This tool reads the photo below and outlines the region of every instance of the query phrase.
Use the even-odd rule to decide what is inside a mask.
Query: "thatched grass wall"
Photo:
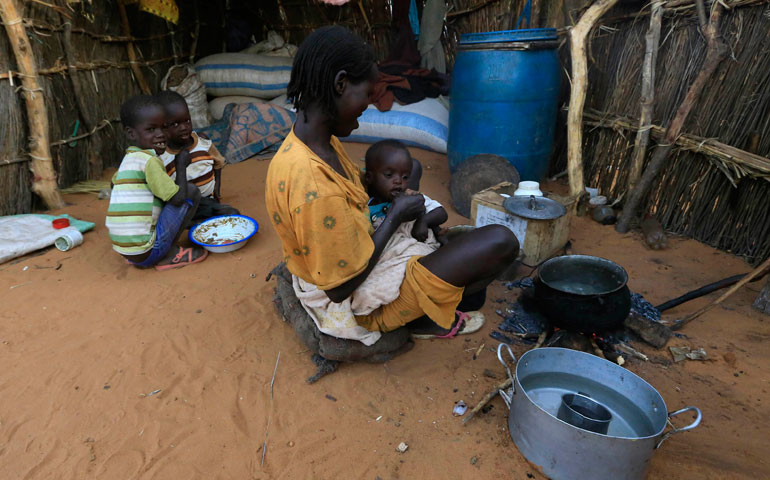
[[[334,23],[344,25],[355,31],[370,43],[380,59],[384,59],[388,54],[394,35],[392,28],[392,0],[372,0],[352,1],[340,7],[326,5],[314,0],[275,0],[275,2],[261,2],[257,8],[260,13],[265,29],[276,30],[292,43],[298,44],[311,32],[318,27]],[[512,29],[527,0],[447,0],[448,13],[443,42],[449,66],[453,64],[457,42],[461,34],[465,33]],[[565,1],[561,0],[557,8],[551,7],[553,11],[560,10]],[[585,0],[570,0],[574,3],[585,3]],[[421,2],[417,2],[418,8],[422,8]]]
[[[703,242],[745,257],[755,264],[770,256],[770,179],[761,172],[748,172],[710,155],[679,149],[671,157],[647,199],[643,211],[656,215],[668,230],[695,238]],[[743,150],[751,150],[764,157],[770,157],[770,2],[754,2],[753,6],[740,6],[726,12],[721,31],[731,50],[731,56],[722,63],[697,102],[683,130],[686,134],[718,141]],[[612,120],[619,116],[630,118],[632,125],[638,125],[640,102],[640,73],[644,52],[644,36],[649,24],[649,11],[617,22],[608,22],[595,32],[590,48],[591,66],[586,108],[594,110],[593,120],[586,124],[584,152],[587,185],[600,187],[611,199],[625,194],[636,132],[622,127]],[[657,62],[653,124],[667,126],[697,73],[705,55],[705,42],[699,31],[694,9],[670,12],[664,19]],[[564,169],[565,155],[556,155],[552,171]]]
[[[124,141],[118,117],[119,107],[123,100],[140,91],[131,73],[116,0],[72,3],[70,9],[65,0],[48,0],[44,2],[24,2],[24,21],[40,73],[39,80],[49,116],[51,152],[59,186],[67,186],[81,180],[98,177],[104,167],[117,165],[122,155]],[[26,109],[19,90],[20,80],[15,75],[11,84],[7,71],[18,71],[4,29],[0,30],[0,138],[0,215],[30,212],[33,208],[34,196],[30,193],[31,175],[29,168]],[[174,49],[181,55],[190,44],[189,31],[170,35],[168,25],[161,19],[128,7],[128,13],[142,72],[153,89],[157,90],[160,80],[174,60]],[[94,125],[101,127],[93,136],[69,142],[77,126],[76,136],[88,133],[79,114],[76,98],[66,67],[63,27],[67,21],[72,25],[71,42],[75,56],[76,75],[84,90],[86,114]],[[91,147],[97,136],[102,149],[94,152]],[[172,38],[178,43],[172,48]]]

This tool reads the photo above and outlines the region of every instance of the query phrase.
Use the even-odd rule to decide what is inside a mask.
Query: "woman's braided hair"
[[[290,79],[287,90],[287,96],[293,103],[296,109],[305,111],[312,102],[318,102],[323,111],[332,117],[336,116],[334,83],[335,75],[344,69],[350,82],[357,84],[369,77],[375,58],[372,48],[357,35],[343,26],[324,26],[314,31],[303,41],[294,59]]]

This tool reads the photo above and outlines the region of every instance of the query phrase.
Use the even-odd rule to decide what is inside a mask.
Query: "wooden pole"
[[[200,32],[200,15],[198,3],[198,0],[193,0],[194,11],[195,17],[195,23],[194,30],[192,34],[192,43],[190,48],[189,61],[190,64],[194,64],[196,51]]]
[[[580,197],[585,190],[582,154],[582,122],[583,110],[587,89],[587,60],[586,43],[591,30],[601,16],[616,4],[619,0],[599,0],[592,4],[578,22],[570,31],[570,47],[572,66],[572,81],[567,125],[568,131],[568,168],[570,191],[571,197]]]
[[[708,43],[706,59],[701,69],[678,108],[675,116],[668,128],[662,142],[657,147],[647,167],[639,181],[630,193],[616,227],[617,232],[625,233],[629,230],[631,221],[636,215],[638,209],[668,157],[692,108],[699,97],[705,85],[727,54],[729,49],[722,39],[719,33],[719,26],[723,8],[720,3],[714,2],[712,9],[709,23],[702,28]]]
[[[96,126],[88,111],[86,103],[86,98],[90,96],[89,91],[77,75],[75,52],[71,38],[72,26],[69,21],[64,21],[63,28],[62,42],[67,64],[67,70],[81,121],[87,132],[93,131]],[[89,145],[88,151],[89,159],[89,178],[94,178],[99,176],[102,172],[103,163],[101,157],[102,144],[100,135],[95,134],[88,139]]]
[[[9,40],[12,46],[18,68],[21,73],[21,80],[23,93],[27,110],[29,133],[29,146],[31,161],[31,168],[34,178],[32,186],[32,191],[41,197],[49,210],[63,207],[64,203],[59,191],[55,172],[50,152],[48,116],[42,89],[38,83],[37,64],[29,40],[22,22],[20,6],[17,0],[0,0],[0,16],[5,26]]]
[[[151,94],[151,90],[137,62],[136,52],[133,41],[128,41],[126,45],[130,66],[136,80],[143,94]],[[117,3],[121,18],[122,32],[124,36],[132,38],[130,27],[125,7],[122,1],[118,1]]]
[[[734,293],[744,285],[761,274],[770,267],[770,258],[768,258],[759,266],[734,285],[717,299],[704,307],[682,319],[673,323],[671,327],[672,330],[677,330],[698,317],[707,312],[722,302]]]
[[[641,102],[639,126],[635,140],[631,170],[629,174],[628,187],[630,191],[641,175],[649,141],[653,113],[656,61],[659,44],[663,10],[663,2],[657,2],[652,5],[649,28],[645,36],[645,53],[642,71]]]

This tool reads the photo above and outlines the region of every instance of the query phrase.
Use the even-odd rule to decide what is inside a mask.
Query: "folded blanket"
[[[408,222],[401,225],[390,239],[377,263],[365,281],[355,290],[351,296],[341,303],[335,303],[330,300],[324,291],[318,289],[315,285],[293,276],[293,285],[296,295],[309,315],[314,321],[321,332],[339,338],[358,340],[368,346],[374,344],[381,336],[381,332],[372,332],[358,325],[354,316],[367,315],[381,306],[393,302],[399,295],[399,291],[405,275],[407,262],[413,256],[423,256],[431,253],[440,247],[431,231],[426,242],[419,242],[411,236],[413,222]]]
[[[257,154],[268,148],[281,142],[291,130],[296,114],[282,107],[268,103],[257,101],[253,103],[231,104],[225,108],[221,120],[208,127],[197,130],[209,137],[217,148],[225,157],[227,163],[237,163]]]

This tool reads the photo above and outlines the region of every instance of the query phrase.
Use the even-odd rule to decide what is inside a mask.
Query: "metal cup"
[[[612,419],[612,414],[608,409],[585,394],[566,394],[562,396],[562,401],[556,417],[578,428],[601,434],[606,434]]]

